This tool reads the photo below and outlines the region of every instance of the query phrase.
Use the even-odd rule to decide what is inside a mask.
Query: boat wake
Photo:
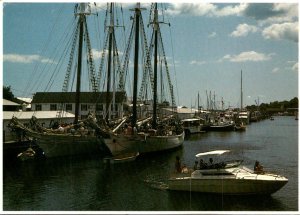
[[[168,190],[169,188],[168,184],[161,179],[150,178],[146,178],[148,179],[143,180],[146,184],[148,186],[154,189],[163,190]]]

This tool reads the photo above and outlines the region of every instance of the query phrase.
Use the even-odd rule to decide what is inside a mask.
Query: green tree
[[[3,86],[3,98],[11,101],[15,100],[14,94],[13,94],[11,90],[11,86]]]

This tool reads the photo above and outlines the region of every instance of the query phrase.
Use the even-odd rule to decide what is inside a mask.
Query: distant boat
[[[238,124],[235,124],[235,131],[246,131],[246,125],[245,125],[242,123]]]
[[[274,116],[273,118],[271,115],[270,120],[274,120]]]
[[[25,151],[18,154],[17,157],[19,160],[24,161],[29,160],[33,160],[35,157],[36,153],[30,146],[29,148],[25,150]]]
[[[191,172],[187,171],[184,173],[177,173],[172,175],[168,180],[169,190],[206,193],[229,195],[269,195],[274,193],[283,187],[289,180],[283,176],[266,172],[262,173],[255,172],[246,167],[241,165],[242,160],[237,160],[233,161],[226,161],[205,166],[203,166]],[[229,152],[228,150],[218,150],[202,153],[196,155],[197,158],[202,158],[206,156],[220,155]]]
[[[231,120],[226,118],[224,114],[225,113],[220,113],[219,116],[214,119],[210,125],[211,126],[207,129],[210,131],[234,131],[235,127],[235,123]]]
[[[196,133],[200,133],[202,130],[203,124],[201,123],[201,119],[199,118],[190,118],[188,119],[183,119],[182,121],[185,133],[186,136],[192,134]]]

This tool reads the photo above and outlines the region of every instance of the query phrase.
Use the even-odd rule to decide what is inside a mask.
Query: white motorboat
[[[246,167],[241,165],[242,160],[234,160],[236,161],[222,162],[209,165],[205,167],[203,166],[196,170],[184,173],[177,173],[169,178],[169,190],[185,191],[231,195],[269,195],[281,189],[289,180],[283,176],[265,172],[256,172]],[[230,151],[228,150],[218,150],[197,154],[196,157],[202,157],[208,155],[220,155]]]

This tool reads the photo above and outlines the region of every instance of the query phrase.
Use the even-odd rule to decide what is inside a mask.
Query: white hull
[[[145,141],[140,143],[139,148],[140,153],[158,152],[161,151],[173,149],[179,147],[183,144],[184,140],[184,133],[183,131],[180,135],[160,136],[145,136]]]
[[[146,153],[153,152],[157,152],[171,149],[176,148],[182,145],[184,140],[184,131],[181,135],[159,136],[154,136],[142,133],[135,135],[113,135],[109,138],[105,138],[104,142],[110,151],[113,156],[115,156],[123,153],[132,152]]]
[[[275,192],[285,185],[288,182],[285,180],[266,180],[244,179],[238,179],[234,178],[230,179],[226,178],[227,179],[194,179],[190,177],[187,177],[179,179],[169,179],[169,190],[188,191],[206,193],[222,194],[229,195],[269,195]]]
[[[138,152],[138,146],[141,141],[143,141],[143,140],[140,136],[136,135],[125,135],[119,134],[121,135],[113,134],[112,134],[110,138],[105,138],[104,141],[105,144],[110,151],[113,157],[124,153],[133,152]]]
[[[173,177],[169,179],[169,190],[188,191],[195,192],[210,193],[230,195],[267,195],[271,194],[275,192],[284,186],[288,181],[288,179],[284,177],[279,175],[269,174],[268,173],[260,174],[255,173],[246,167],[240,166],[242,167],[237,167],[227,168],[221,167],[217,168],[209,169],[196,170],[190,174],[178,174]],[[231,164],[235,166],[240,164],[235,162],[231,163],[226,166],[232,165]]]

